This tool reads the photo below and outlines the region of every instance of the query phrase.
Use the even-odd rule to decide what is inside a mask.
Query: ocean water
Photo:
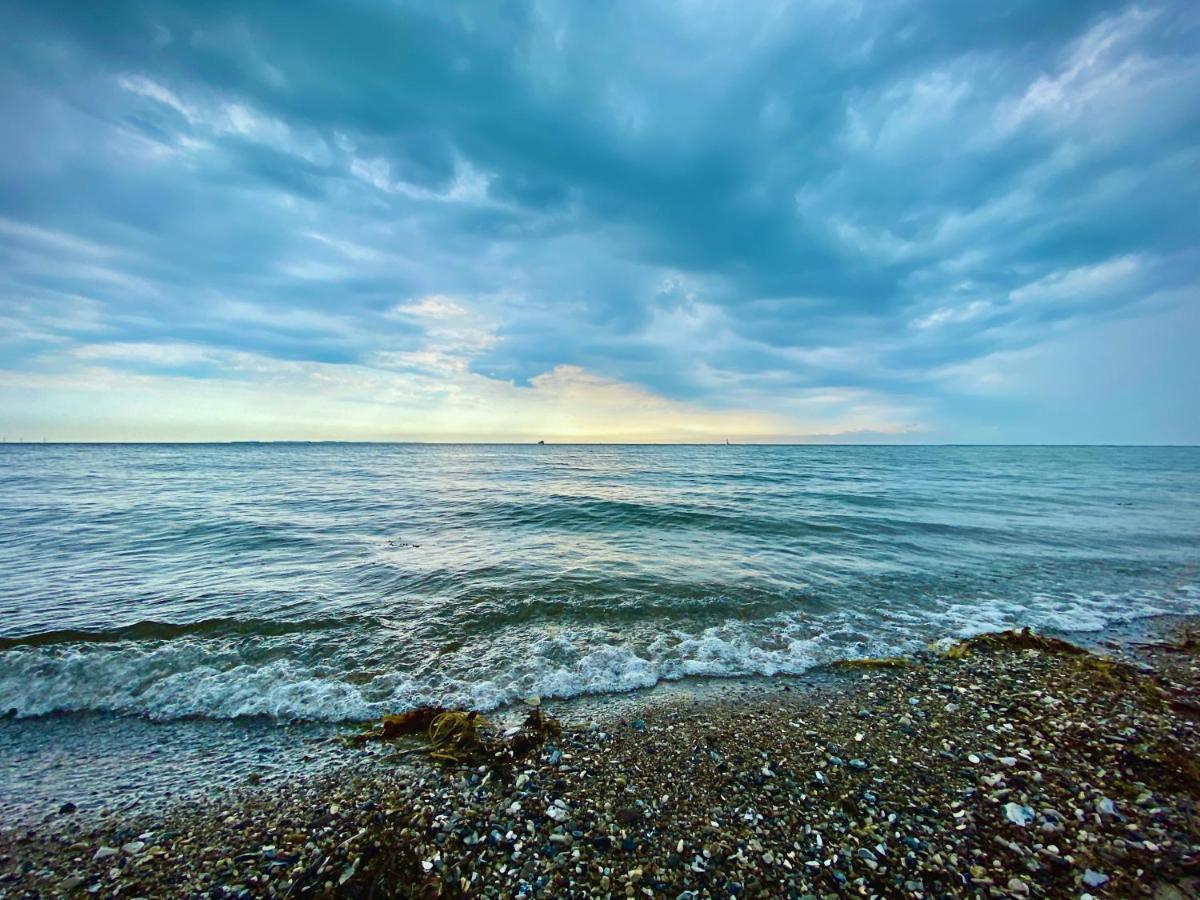
[[[174,718],[353,721],[429,702],[489,709],[531,694],[558,697],[628,691],[679,678],[797,674],[834,659],[909,651],[937,638],[1021,625],[1063,631],[1093,631],[1141,617],[1200,611],[1200,448],[609,446],[236,444],[232,445],[5,445],[0,448],[0,709],[27,729],[40,718],[61,728],[62,714]]]

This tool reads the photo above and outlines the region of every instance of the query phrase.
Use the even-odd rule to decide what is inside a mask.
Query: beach
[[[1200,0],[1092,0],[1070,3],[395,2],[210,3],[181,0],[14,0],[0,4],[0,317],[0,899],[650,898],[1200,900],[1200,168]]]
[[[68,810],[2,835],[0,890],[4,896],[356,897],[557,896],[902,896],[1191,897],[1200,885],[1200,827],[1194,813],[1200,786],[1196,622],[1176,619],[1138,640],[1100,642],[1093,651],[1020,632],[941,645],[911,657],[846,665],[806,691],[770,681],[713,696],[626,703],[586,721],[560,720],[561,732],[515,763],[446,762],[394,749],[420,747],[419,737],[347,747],[340,765],[281,785],[214,785],[209,798],[103,820]]]

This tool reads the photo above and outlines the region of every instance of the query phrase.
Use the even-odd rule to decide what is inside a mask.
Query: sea
[[[286,757],[295,734],[430,704],[496,711],[524,698],[614,697],[672,684],[798,676],[840,659],[912,652],[940,639],[1020,626],[1061,633],[1095,633],[1151,617],[1200,612],[1200,447],[443,445],[328,443],[0,445],[0,755],[0,815],[41,814],[68,795],[106,793],[198,772],[201,783],[252,758]]]

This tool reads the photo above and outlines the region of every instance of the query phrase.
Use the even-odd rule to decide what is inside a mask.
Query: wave
[[[304,619],[289,621],[266,619],[244,619],[229,617],[214,617],[190,622],[174,623],[151,620],[144,620],[110,629],[91,630],[81,629],[59,629],[8,637],[0,637],[0,652],[20,647],[38,647],[62,644],[103,644],[130,641],[155,641],[194,636],[216,637],[234,635],[271,636],[354,627],[363,624],[377,624],[377,620],[366,617],[353,617]]]
[[[490,676],[476,680],[442,671],[419,675],[385,671],[369,678],[297,658],[277,658],[250,663],[229,647],[161,645],[154,648],[84,646],[50,656],[40,647],[0,655],[0,711],[22,718],[69,712],[103,712],[165,720],[202,717],[218,719],[263,716],[283,720],[359,721],[421,704],[438,704],[486,710],[506,705],[532,693],[559,698],[630,691],[689,676],[801,673],[822,661],[800,638],[774,649],[764,648],[734,626],[710,628],[698,635],[670,634],[646,648],[612,642],[610,635],[596,631],[548,636],[533,642],[523,655]]]
[[[91,710],[153,719],[270,717],[281,720],[359,721],[426,703],[489,710],[533,694],[554,698],[627,692],[685,678],[797,675],[839,659],[912,652],[939,638],[1023,626],[1062,632],[1095,631],[1148,616],[1200,611],[1200,590],[1187,585],[1165,596],[1138,594],[1039,595],[1019,602],[999,597],[949,598],[870,610],[842,608],[813,617],[784,612],[755,621],[733,620],[699,630],[665,629],[642,642],[615,629],[595,626],[498,633],[416,665],[414,649],[385,628],[369,643],[361,633],[348,634],[336,651],[297,641],[313,625],[233,642],[224,638],[244,631],[191,631],[177,640],[28,643],[0,653],[0,710],[22,718]],[[361,667],[364,658],[372,659],[372,670]]]
[[[557,495],[549,499],[537,501],[519,501],[495,500],[483,503],[473,503],[456,511],[455,518],[467,525],[483,525],[511,528],[523,527],[582,532],[618,532],[633,529],[658,530],[680,529],[767,536],[793,533],[799,530],[811,530],[815,532],[843,532],[845,527],[794,517],[775,517],[736,505],[724,506],[712,502],[705,508],[678,503],[652,502],[578,495]]]

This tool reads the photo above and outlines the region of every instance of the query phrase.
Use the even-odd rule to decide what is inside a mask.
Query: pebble
[[[1033,820],[1035,816],[1034,810],[1027,806],[1009,801],[1003,808],[1005,817],[1009,822],[1023,827]]]
[[[1089,868],[1084,873],[1082,877],[1083,883],[1090,887],[1100,887],[1110,880],[1108,876],[1102,873]]]

